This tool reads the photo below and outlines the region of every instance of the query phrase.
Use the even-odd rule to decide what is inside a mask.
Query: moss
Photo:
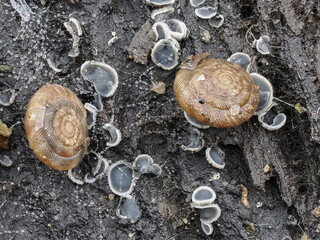
[[[2,64],[0,64],[0,72],[3,73],[11,73],[13,70],[13,66],[8,65],[4,63]]]

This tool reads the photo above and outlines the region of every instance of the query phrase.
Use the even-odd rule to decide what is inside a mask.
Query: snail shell
[[[189,56],[186,62],[181,64],[180,69],[176,75],[174,85],[174,91],[177,99],[181,107],[187,114],[201,122],[219,128],[238,126],[251,118],[257,108],[259,100],[259,88],[247,72],[237,65],[223,60],[213,59],[208,59],[209,53],[204,53],[194,56]]]
[[[33,96],[28,105],[25,117],[25,127],[27,136],[30,146],[39,159],[51,168],[58,170],[67,170],[73,168],[79,164],[86,152],[89,143],[87,123],[86,122],[86,111],[83,105],[77,96],[69,89],[57,84],[52,84],[40,88]]]

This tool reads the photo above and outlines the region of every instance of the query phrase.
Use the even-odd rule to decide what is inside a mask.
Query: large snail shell
[[[238,126],[248,120],[254,113],[258,105],[259,99],[259,88],[247,72],[237,65],[223,60],[213,59],[207,59],[210,54],[202,54],[194,56],[190,56],[185,63],[182,64],[175,78],[174,87],[174,91],[177,99],[181,107],[187,114],[201,122],[218,128]]]
[[[89,142],[87,125],[86,120],[86,111],[83,105],[77,96],[69,89],[57,84],[52,84],[40,88],[33,96],[28,105],[25,117],[25,127],[30,146],[39,159],[51,168],[58,170],[67,170],[73,168],[79,164],[86,152]]]

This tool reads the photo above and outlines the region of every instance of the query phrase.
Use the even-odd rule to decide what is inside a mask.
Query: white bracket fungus
[[[122,205],[118,208],[116,212],[117,216],[123,219],[128,219],[133,223],[137,221],[141,216],[141,211],[135,199],[130,197],[125,199]]]
[[[212,27],[219,28],[224,22],[224,16],[220,14],[218,15],[213,17],[208,20],[209,25]]]
[[[183,145],[181,147],[184,151],[188,151],[197,152],[201,150],[204,146],[204,142],[205,143],[202,137],[200,136],[202,136],[201,132],[197,129],[192,127],[189,128],[190,136],[190,142],[187,146]]]
[[[6,155],[2,155],[4,156],[0,156],[0,164],[6,167],[10,167],[12,164],[12,160]]]
[[[236,64],[244,69],[248,72],[250,71],[251,63],[251,59],[249,55],[241,52],[237,52],[233,54],[226,60],[235,64]]]
[[[64,23],[64,25],[67,30],[71,35],[73,39],[72,49],[69,52],[68,56],[73,57],[77,57],[79,54],[79,45],[80,37],[82,34],[82,29],[80,24],[78,20],[74,18],[70,18],[69,21]]]
[[[171,5],[174,4],[175,0],[145,0],[146,4],[150,5],[154,7],[158,7],[167,5]]]
[[[155,44],[152,50],[151,57],[153,62],[159,67],[165,70],[170,70],[177,66],[178,62],[179,53],[180,47],[178,43],[175,39],[162,39]]]
[[[109,134],[109,139],[107,143],[107,146],[112,147],[117,146],[120,142],[122,139],[122,135],[119,129],[118,129],[111,123],[106,123],[103,127]]]
[[[205,6],[204,7],[200,7],[196,9],[195,10],[195,14],[200,18],[205,19],[209,19],[213,17],[217,14],[217,7]]]
[[[184,114],[184,115],[187,121],[192,125],[196,127],[201,129],[205,129],[210,128],[210,125],[207,125],[200,122],[186,113],[185,111]]]
[[[206,151],[206,158],[209,163],[214,167],[219,169],[223,169],[225,166],[224,157],[225,159],[225,152],[221,149],[218,147],[214,147],[216,148],[207,148]]]
[[[207,235],[211,235],[213,232],[213,227],[211,223],[206,223],[201,221],[201,225],[203,232]]]
[[[155,20],[157,22],[162,21],[170,14],[174,12],[174,8],[171,6],[167,6],[165,7],[164,7],[157,9],[152,10],[151,15],[151,19]]]
[[[261,113],[266,112],[272,107],[273,103],[273,88],[271,84],[266,78],[261,75],[257,73],[250,73],[250,75],[258,86],[259,86],[259,103],[255,113],[255,115],[263,114]]]
[[[190,0],[190,3],[192,7],[197,7],[206,2],[206,0]]]
[[[5,105],[3,106],[8,106],[12,104],[13,103],[15,99],[16,93],[14,89],[6,89],[8,90],[4,90],[0,92],[0,104]]]
[[[286,115],[283,113],[277,114],[275,118],[273,120],[272,124],[267,124],[269,123],[264,122],[265,114],[268,112],[263,112],[262,114],[258,115],[258,119],[261,124],[262,122],[262,127],[263,127],[268,130],[271,131],[277,130],[281,128],[286,122]]]
[[[153,158],[150,156],[146,154],[142,154],[135,158],[133,165],[133,169],[140,174],[143,174],[152,173],[156,175],[160,175],[162,171],[161,167],[157,164],[154,164]]]
[[[178,41],[180,41],[187,38],[189,33],[189,32],[184,22],[181,21],[176,19],[171,19],[169,20],[165,20],[164,23],[166,23],[169,28],[171,37],[175,38]]]
[[[135,177],[134,172],[131,167],[131,164],[123,160],[122,160],[113,164],[109,167],[108,174],[108,183],[110,188],[112,192],[120,196],[124,197],[128,197],[131,193],[133,190],[135,183]]]
[[[170,38],[171,32],[168,25],[166,23],[162,22],[157,22],[153,24],[152,28],[156,36],[156,40],[166,39]]]
[[[199,187],[193,191],[192,198],[192,202],[193,202],[192,206],[207,205],[213,203],[216,198],[216,194],[214,190],[212,188],[205,186],[201,186]]]
[[[256,48],[258,51],[259,52],[264,55],[269,54],[270,54],[270,38],[266,35],[261,36],[257,41],[256,44]]]
[[[96,91],[104,97],[109,97],[113,95],[116,90],[118,86],[118,75],[114,68],[113,68],[109,65],[101,62],[93,61],[87,61],[81,65],[81,69],[80,71],[82,76],[88,81],[92,82],[94,85]]]

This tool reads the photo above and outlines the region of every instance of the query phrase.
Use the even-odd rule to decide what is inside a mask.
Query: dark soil
[[[209,52],[215,58],[226,59],[233,53],[240,51],[247,53],[255,60],[251,70],[268,78],[274,87],[274,96],[293,105],[299,102],[311,112],[299,114],[295,109],[285,104],[279,103],[274,110],[287,114],[287,123],[278,131],[270,132],[262,128],[256,117],[233,129],[210,129],[202,130],[207,147],[218,145],[226,152],[226,167],[222,170],[215,169],[206,162],[204,150],[194,153],[183,151],[180,146],[188,142],[189,135],[187,123],[173,93],[173,80],[177,70],[165,71],[155,67],[150,59],[146,66],[136,63],[128,58],[127,47],[140,28],[150,17],[151,8],[141,0],[82,0],[74,5],[66,0],[55,1],[48,0],[44,6],[38,0],[25,0],[33,12],[28,21],[24,21],[8,0],[0,2],[0,64],[5,63],[13,67],[12,73],[0,73],[0,91],[11,88],[18,92],[14,103],[8,107],[0,106],[0,119],[14,130],[10,138],[10,150],[1,149],[0,155],[8,155],[14,163],[10,168],[0,167],[0,239],[184,239],[210,239],[233,240],[244,239],[279,240],[288,235],[293,239],[300,239],[305,234],[312,239],[319,239],[320,221],[311,212],[319,205],[320,135],[319,131],[320,83],[320,41],[319,0],[279,0],[273,1],[257,0],[219,1],[219,11],[225,18],[224,24],[218,29],[210,27],[207,21],[197,18],[188,0],[177,0],[174,5],[175,11],[170,17],[183,20],[190,31],[190,36],[180,43],[181,49],[180,62],[191,54]],[[50,169],[37,159],[29,147],[25,134],[23,120],[28,101],[37,89],[48,83],[58,83],[71,89],[84,102],[93,102],[94,86],[80,76],[80,65],[88,60],[103,61],[116,69],[119,75],[120,83],[115,95],[109,98],[103,98],[104,110],[99,113],[96,125],[88,132],[91,139],[89,149],[100,153],[111,162],[122,160],[132,161],[141,153],[150,154],[163,168],[162,176],[143,175],[138,181],[133,193],[142,211],[142,218],[135,223],[119,219],[115,214],[121,198],[108,199],[111,192],[106,178],[91,184],[77,185],[68,178],[66,173]],[[190,207],[191,194],[200,184],[212,187],[217,192],[217,202],[223,211],[220,219],[214,223],[214,234],[208,237],[202,232],[199,219],[199,212]],[[80,42],[80,55],[76,58],[67,57],[72,45],[71,36],[62,24],[71,16],[79,20],[84,32]],[[250,26],[255,37],[266,34],[271,38],[272,55],[262,55],[246,41],[245,36]],[[115,125],[122,131],[123,139],[117,147],[106,149],[107,136],[102,127],[113,115]],[[83,173],[90,172],[97,162],[94,155],[89,153],[77,169]],[[167,87],[163,96],[151,91],[152,83],[164,81]],[[55,73],[47,64],[47,57],[61,64],[62,73]],[[241,184],[248,188],[249,207],[244,206],[241,200]],[[208,45],[200,40],[200,31],[208,29],[213,39]],[[120,39],[112,45],[107,46],[114,30]],[[264,172],[266,164],[270,167],[270,171]],[[212,179],[219,172],[220,179]]]

